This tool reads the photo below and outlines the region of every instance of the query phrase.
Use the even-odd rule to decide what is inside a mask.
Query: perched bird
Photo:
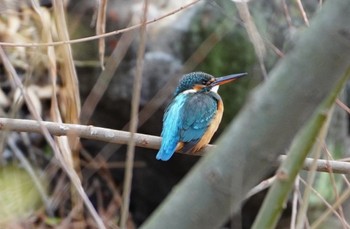
[[[222,100],[217,91],[220,85],[233,81],[240,77],[244,76],[248,73],[242,73],[216,78],[206,73],[200,72],[192,72],[183,76],[175,92],[173,100],[166,109],[163,120],[162,140],[161,147],[156,156],[156,159],[165,161],[169,160],[175,151],[181,151],[187,153],[192,153],[196,152],[209,143],[212,137],[216,131],[221,121],[224,108]]]

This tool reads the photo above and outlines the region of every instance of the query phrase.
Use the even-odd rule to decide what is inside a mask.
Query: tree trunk
[[[217,143],[218,147],[204,157],[187,176],[173,191],[142,227],[151,229],[164,228],[170,229],[175,228],[218,228],[228,219],[230,214],[240,208],[244,195],[249,189],[260,181],[280,154],[285,152],[297,132],[307,121],[343,74],[350,63],[350,24],[348,18],[350,14],[350,1],[344,0],[337,1],[327,1],[321,10],[311,23],[310,27],[301,34],[294,47],[277,65],[269,75],[269,79],[253,92],[246,105],[236,119],[229,127],[227,131]]]

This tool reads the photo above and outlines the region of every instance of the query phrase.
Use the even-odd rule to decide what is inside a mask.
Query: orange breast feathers
[[[194,153],[198,151],[208,144],[216,131],[217,131],[219,125],[222,119],[224,108],[222,100],[220,100],[222,99],[218,100],[218,107],[217,112],[215,116],[211,122],[207,130],[203,136],[200,140],[193,148],[190,153]]]

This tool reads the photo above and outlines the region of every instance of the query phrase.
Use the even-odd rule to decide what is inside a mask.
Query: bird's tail
[[[161,147],[156,156],[156,159],[164,161],[168,161],[172,156],[174,153],[175,152],[178,141],[179,140],[172,138],[174,139],[168,140],[163,138],[162,142]]]

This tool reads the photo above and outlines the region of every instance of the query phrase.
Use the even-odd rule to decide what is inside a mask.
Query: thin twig
[[[241,18],[244,23],[248,36],[250,40],[254,47],[255,52],[258,59],[262,74],[263,78],[263,79],[267,79],[267,71],[264,63],[264,59],[266,52],[266,48],[263,40],[250,14],[247,2],[236,2],[236,6],[240,15]]]
[[[283,11],[285,15],[286,20],[288,24],[289,28],[292,28],[293,25],[291,17],[289,13],[289,10],[285,0],[282,0]]]
[[[319,228],[321,223],[328,218],[330,214],[334,212],[342,204],[350,197],[350,189],[346,189],[345,191],[334,204],[325,211],[322,215],[318,217],[316,221],[311,225],[311,229],[314,229]]]
[[[330,209],[335,216],[340,220],[342,220],[342,218],[336,210],[334,209],[333,208],[331,204],[327,202],[327,201],[317,190],[312,187],[310,187],[311,191],[326,205],[328,209]],[[300,181],[306,186],[308,186],[308,183],[307,185],[306,181],[299,177]]]
[[[323,142],[326,137],[330,123],[331,117],[333,113],[334,109],[334,104],[327,113],[326,120],[319,132],[317,141],[314,145],[313,153],[314,159],[311,163],[310,170],[307,177],[307,183],[310,185],[305,188],[303,195],[303,203],[300,207],[297,217],[296,225],[296,229],[303,229],[306,222],[306,214],[309,207],[309,201],[308,201],[311,193],[311,189],[310,188],[315,180],[316,176],[317,166],[317,162],[321,155],[322,145]]]
[[[128,142],[127,153],[126,166],[124,179],[123,194],[123,203],[122,207],[120,229],[126,229],[127,222],[129,214],[130,197],[133,172],[133,167],[135,151],[135,143],[134,136],[137,131],[138,121],[138,117],[140,101],[141,97],[142,75],[144,60],[145,47],[146,39],[146,26],[147,18],[148,2],[149,1],[145,0],[143,4],[143,10],[142,25],[140,29],[140,41],[138,50],[136,71],[134,79],[130,119],[130,138]]]
[[[301,206],[303,204],[303,200],[301,190],[299,190],[301,189],[297,190],[298,194],[298,206]],[[306,218],[305,227],[305,229],[310,229],[310,223],[308,218]],[[295,223],[294,227],[296,227],[296,220],[295,218]],[[299,175],[299,179],[303,179],[300,177]],[[296,214],[298,213],[297,211]],[[306,181],[305,182],[306,184]]]
[[[336,99],[336,104],[339,106],[349,114],[350,114],[350,108],[339,99]]]
[[[327,158],[328,160],[326,161],[332,160],[333,162],[334,158],[332,157],[332,153],[331,153],[325,143],[324,145],[324,149],[326,152],[328,157]],[[343,174],[342,175],[343,181],[344,181],[348,188],[350,188],[350,182],[348,178]],[[341,159],[337,161],[344,162],[350,162],[348,161],[344,161],[344,158]],[[329,170],[329,172],[335,173],[334,172],[334,171]]]
[[[300,176],[298,175],[295,180],[294,185],[293,193],[292,204],[292,209],[290,229],[295,229],[296,227],[297,208],[298,206],[299,189],[300,183]]]
[[[306,25],[307,26],[309,27],[310,26],[309,21],[303,6],[301,2],[301,0],[296,0],[297,4],[302,16],[304,21]]]
[[[329,173],[331,170],[333,173],[346,174],[350,174],[350,164],[349,162],[345,162],[333,160],[329,160],[319,159],[317,161],[317,166],[316,171],[321,172],[325,172]],[[309,171],[311,168],[312,164],[314,160],[313,158],[306,158],[304,162],[303,169]],[[286,155],[281,155],[278,159],[280,164],[286,157]]]
[[[275,180],[276,179],[276,175],[275,175],[271,177],[265,180],[264,180],[257,185],[251,189],[249,191],[246,195],[245,198],[246,200],[253,196],[254,195],[270,187]]]
[[[331,167],[330,169],[329,176],[332,184],[335,196],[336,201],[337,200],[339,199],[339,195],[337,183],[335,179],[334,173],[333,172]],[[348,223],[344,214],[344,211],[342,206],[340,206],[339,209],[339,215],[341,215],[341,216],[340,220],[343,226],[343,228],[347,228],[349,229],[350,227]],[[325,152],[327,160],[333,160],[333,158],[325,142],[323,142],[323,148]],[[343,175],[340,176],[345,180],[345,183],[349,184],[348,179]]]
[[[142,23],[131,26],[127,28],[118,30],[117,30],[110,32],[104,34],[86,37],[84,38],[74,39],[67,41],[50,42],[44,43],[18,43],[0,42],[0,46],[29,47],[34,47],[51,46],[55,46],[67,44],[72,44],[90,41],[117,35],[122,33],[140,28],[142,25]],[[174,14],[181,12],[181,11],[194,5],[200,1],[201,0],[196,0],[194,1],[189,3],[182,6],[177,9],[170,12],[162,16],[155,19],[150,20],[145,23],[146,25],[155,23],[156,22]]]
[[[99,0],[98,3],[98,9],[96,25],[96,34],[99,35],[104,34],[106,29],[106,16],[107,6],[108,0]],[[104,65],[105,45],[105,40],[104,38],[100,38],[99,41],[99,52],[100,62],[102,70],[104,70]]]

